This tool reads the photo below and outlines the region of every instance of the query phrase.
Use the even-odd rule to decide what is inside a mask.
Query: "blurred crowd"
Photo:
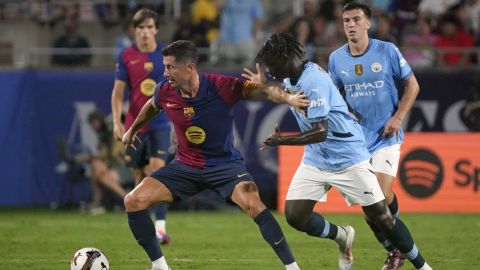
[[[28,19],[40,24],[52,27],[61,23],[66,31],[53,42],[52,47],[59,48],[89,48],[91,39],[96,37],[78,33],[78,24],[85,21],[98,21],[103,28],[120,27],[125,30],[114,42],[118,50],[130,45],[132,36],[127,22],[134,11],[141,7],[147,7],[170,19],[176,17],[176,27],[172,36],[163,40],[190,39],[202,48],[202,62],[214,65],[219,63],[237,65],[251,64],[258,46],[269,32],[290,32],[306,47],[310,59],[325,67],[330,51],[346,42],[341,15],[341,8],[349,0],[300,0],[291,2],[288,11],[276,11],[275,6],[284,6],[287,1],[273,0],[135,0],[110,0],[96,1],[0,1],[0,20],[9,20]],[[392,42],[399,46],[410,64],[415,67],[426,68],[436,66],[470,66],[479,64],[480,32],[480,0],[362,0],[374,10],[371,32],[371,36],[378,39]],[[88,65],[91,57],[87,49],[72,56],[61,52],[52,58],[52,63],[62,65]],[[177,1],[181,3],[178,16],[173,16],[173,7]],[[299,4],[298,12],[294,12],[291,7],[294,2]]]

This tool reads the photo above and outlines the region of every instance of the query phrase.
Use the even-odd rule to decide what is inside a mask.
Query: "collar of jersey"
[[[364,55],[368,52],[372,44],[372,40],[373,39],[369,38],[369,42],[367,47],[363,54],[357,55],[355,55],[355,56],[351,54],[348,43],[345,45],[347,45],[346,48],[347,54],[354,58],[363,56]]]

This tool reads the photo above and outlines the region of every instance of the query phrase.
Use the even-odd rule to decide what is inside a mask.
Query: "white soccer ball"
[[[76,251],[72,258],[71,263],[71,270],[109,270],[109,263],[105,254],[98,249],[93,247],[86,247]]]

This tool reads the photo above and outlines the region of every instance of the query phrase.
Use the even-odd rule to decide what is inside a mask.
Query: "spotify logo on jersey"
[[[401,163],[399,172],[401,185],[411,195],[418,198],[425,198],[434,194],[440,187],[443,181],[444,171],[442,163],[436,155],[430,150],[418,148],[412,151],[405,156]]]

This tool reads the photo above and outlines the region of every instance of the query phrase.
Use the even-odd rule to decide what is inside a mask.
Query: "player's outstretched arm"
[[[301,92],[294,94],[290,94],[285,91],[285,87],[282,83],[276,82],[267,82],[265,78],[265,73],[259,64],[257,62],[256,67],[257,71],[256,73],[249,69],[245,67],[242,76],[250,81],[250,83],[247,88],[251,87],[251,91],[245,91],[245,98],[256,99],[268,99],[276,103],[286,103],[300,111],[304,108],[309,106],[309,101],[306,96]]]
[[[122,138],[122,142],[128,147],[133,145],[133,142],[135,138],[137,131],[156,115],[158,114],[159,110],[156,106],[152,97],[151,99],[147,101],[143,107],[132,125]]]
[[[328,124],[327,120],[323,120],[312,124],[312,128],[310,130],[291,135],[281,135],[278,125],[275,126],[275,131],[267,138],[262,142],[266,146],[289,145],[304,145],[318,143],[326,140],[328,129]]]

